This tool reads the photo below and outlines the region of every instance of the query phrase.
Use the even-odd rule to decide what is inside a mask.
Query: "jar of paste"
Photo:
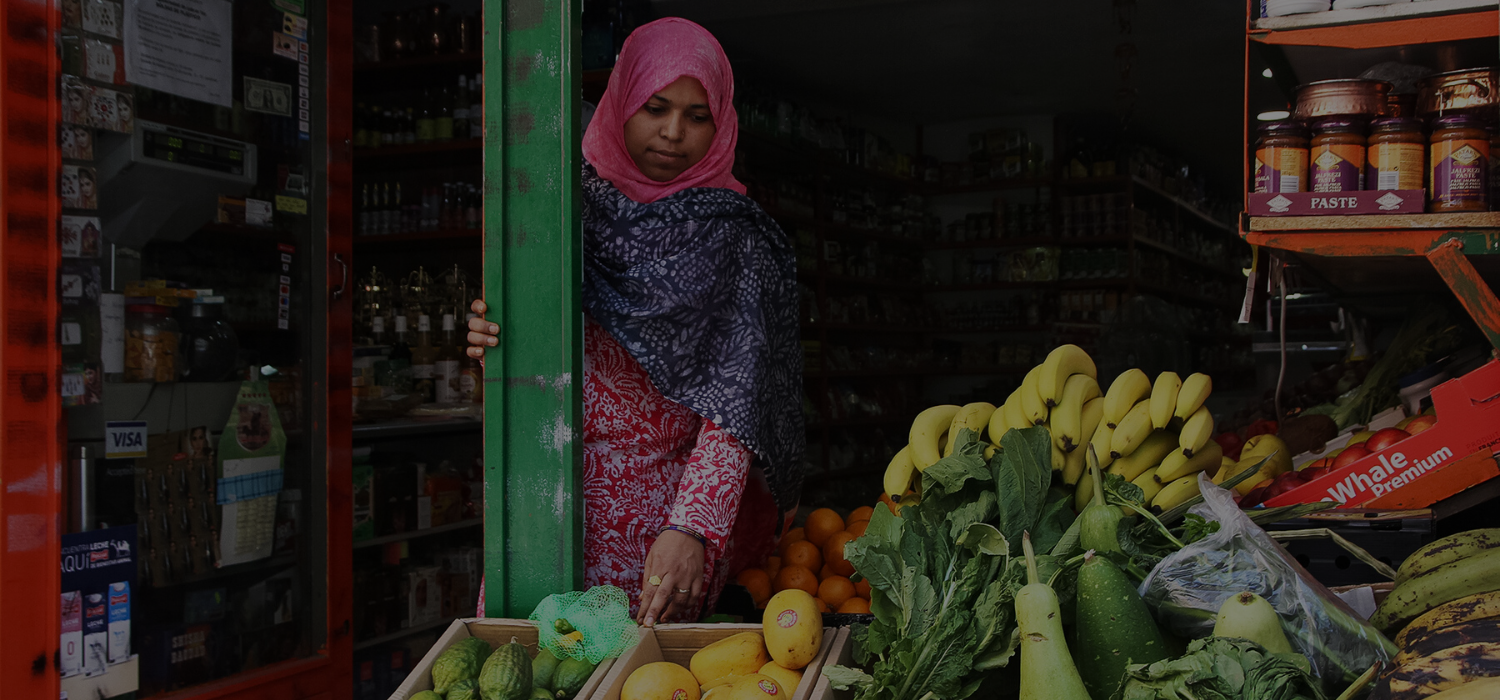
[[[176,356],[179,348],[180,330],[168,307],[152,304],[140,304],[126,306],[124,373],[126,382],[174,382],[177,378]]]
[[[1402,118],[1382,118],[1372,122],[1370,135],[1368,139],[1368,161],[1366,188],[1372,190],[1421,190],[1424,186],[1427,141],[1420,122],[1414,119]]]
[[[1488,210],[1488,189],[1490,150],[1491,139],[1483,121],[1475,117],[1463,115],[1441,117],[1434,122],[1430,145],[1429,212],[1468,212]]]
[[[1358,191],[1364,189],[1366,149],[1366,140],[1363,122],[1343,117],[1320,120],[1316,125],[1310,151],[1311,191],[1332,193]]]
[[[1256,146],[1255,155],[1253,192],[1260,193],[1301,192],[1307,190],[1307,174],[1309,159],[1309,140],[1306,130],[1298,121],[1284,120],[1262,125]]]

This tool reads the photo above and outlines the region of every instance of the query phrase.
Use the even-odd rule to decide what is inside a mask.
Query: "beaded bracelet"
[[[686,527],[674,525],[667,525],[658,533],[658,537],[663,533],[670,531],[680,532],[696,539],[705,548],[707,544],[706,537],[691,529]]]

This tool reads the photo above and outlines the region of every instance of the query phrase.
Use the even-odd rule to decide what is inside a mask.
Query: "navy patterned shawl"
[[[587,312],[641,364],[661,394],[721,426],[754,453],[782,512],[795,508],[800,494],[806,434],[801,406],[803,364],[799,333],[795,254],[778,225],[748,197],[724,188],[692,188],[644,205],[628,198],[586,164],[582,175],[584,256],[583,301]]]

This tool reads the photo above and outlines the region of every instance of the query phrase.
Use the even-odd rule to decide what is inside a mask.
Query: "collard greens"
[[[847,558],[871,585],[873,624],[855,631],[856,660],[872,672],[833,666],[824,670],[836,688],[857,688],[857,700],[963,700],[978,690],[984,671],[1006,666],[1020,643],[1013,614],[1014,595],[1024,584],[1024,562],[1019,555],[1023,533],[1029,532],[1036,551],[1049,551],[1063,538],[1073,520],[1069,494],[1047,489],[1052,477],[1049,431],[1039,427],[1009,431],[1002,439],[1003,450],[987,462],[976,433],[963,429],[951,454],[923,472],[920,504],[904,506],[901,518],[877,508],[864,535],[847,546]],[[1040,568],[1056,570],[1060,563],[1044,555]]]

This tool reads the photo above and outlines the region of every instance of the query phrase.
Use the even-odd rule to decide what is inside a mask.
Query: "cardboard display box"
[[[834,644],[828,647],[828,652],[823,660],[823,665],[855,666],[853,659],[854,643],[851,637],[851,629],[846,627],[838,629],[838,635]],[[857,693],[852,690],[834,690],[831,686],[829,680],[825,677],[820,672],[812,689],[809,700],[852,700]]]
[[[1249,194],[1248,209],[1251,216],[1343,216],[1359,214],[1402,214],[1423,213],[1426,209],[1426,190],[1377,191],[1372,190],[1332,193],[1306,192],[1271,193],[1253,193]]]
[[[497,648],[515,638],[525,646],[529,656],[535,657],[538,649],[539,634],[535,624],[526,620],[491,618],[468,618],[454,621],[391,696],[389,700],[406,700],[420,691],[432,689],[431,672],[432,665],[441,653],[460,641],[470,637],[479,637]],[[607,659],[599,664],[591,678],[576,697],[587,698],[594,694],[600,682],[610,671],[616,660]]]
[[[1438,421],[1433,427],[1266,502],[1267,507],[1319,501],[1339,501],[1349,508],[1378,503],[1410,508],[1426,506],[1500,475],[1493,455],[1500,444],[1500,359],[1433,388],[1431,394]]]
[[[762,633],[762,624],[663,624],[644,630],[640,643],[620,658],[603,678],[592,696],[578,695],[593,700],[619,700],[625,682],[635,670],[647,664],[662,661],[677,663],[687,668],[693,654],[708,645],[731,636],[749,631]],[[847,629],[824,627],[824,644],[816,657],[804,670],[803,680],[788,700],[810,700],[815,697],[814,688],[817,679],[821,678],[821,668],[841,635],[847,635]]]

